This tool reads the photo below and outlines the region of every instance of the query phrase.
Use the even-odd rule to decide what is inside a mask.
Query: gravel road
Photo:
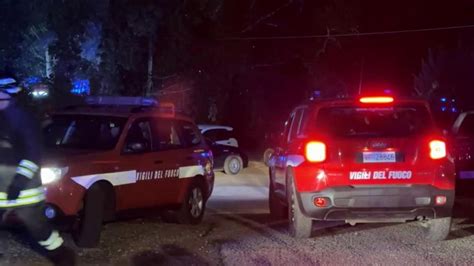
[[[332,223],[314,229],[312,239],[296,240],[287,235],[286,222],[271,220],[268,213],[267,200],[267,170],[262,164],[251,162],[250,167],[237,176],[229,176],[219,173],[216,178],[216,185],[213,195],[208,203],[207,213],[202,224],[195,226],[187,226],[163,223],[158,217],[135,219],[111,223],[104,226],[100,247],[95,249],[77,249],[80,265],[403,265],[474,265],[474,213],[469,217],[474,205],[466,200],[459,200],[455,212],[456,219],[449,240],[438,242],[428,242],[423,239],[421,228],[417,223],[395,224],[369,224],[352,226]],[[24,245],[25,241],[23,236],[0,230],[0,250],[4,254],[0,260],[0,265],[48,265],[48,262]],[[67,234],[67,241],[72,244]]]

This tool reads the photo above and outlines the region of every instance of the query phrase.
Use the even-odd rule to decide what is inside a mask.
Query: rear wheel
[[[452,222],[452,218],[450,217],[445,217],[443,218],[432,219],[427,221],[426,221],[424,225],[425,229],[425,235],[428,240],[437,241],[445,240],[448,236],[450,232]]]
[[[311,236],[312,226],[312,220],[304,215],[301,210],[300,206],[296,197],[296,191],[293,177],[289,177],[287,189],[288,189],[288,208],[289,228],[289,232],[292,237],[299,238],[308,238]]]
[[[243,161],[241,157],[237,155],[231,155],[227,157],[224,163],[224,172],[227,174],[233,175],[237,175],[241,170],[243,165]]]
[[[286,207],[282,202],[277,196],[275,193],[275,191],[273,183],[271,176],[270,175],[269,196],[269,203],[270,215],[275,219],[283,219],[287,217],[288,213],[288,211]]]
[[[193,182],[190,186],[182,203],[180,208],[176,214],[177,222],[181,224],[197,224],[201,222],[203,218],[205,210],[205,204],[206,204],[203,187],[200,182]]]
[[[75,242],[78,247],[82,247],[89,248],[95,247],[99,244],[103,221],[104,215],[104,210],[106,198],[106,192],[104,188],[99,184],[95,184],[87,190],[84,201],[84,207],[78,222],[76,226],[73,230],[73,234]]]

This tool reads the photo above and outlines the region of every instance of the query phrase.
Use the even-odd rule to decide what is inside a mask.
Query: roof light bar
[[[125,97],[103,96],[90,96],[85,99],[85,100],[87,104],[92,105],[106,105],[129,106],[156,106],[158,105],[158,101],[156,99],[144,97]]]
[[[362,97],[358,100],[362,103],[392,103],[394,100],[394,98],[389,96],[377,96],[373,97]]]

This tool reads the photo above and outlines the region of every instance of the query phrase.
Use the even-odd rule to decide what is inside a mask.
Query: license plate
[[[375,163],[392,162],[396,162],[396,157],[395,152],[363,152],[363,162],[366,163]]]

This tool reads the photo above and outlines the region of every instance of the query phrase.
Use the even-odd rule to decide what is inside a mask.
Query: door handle
[[[164,162],[161,160],[157,160],[153,162],[156,164],[161,164]]]

